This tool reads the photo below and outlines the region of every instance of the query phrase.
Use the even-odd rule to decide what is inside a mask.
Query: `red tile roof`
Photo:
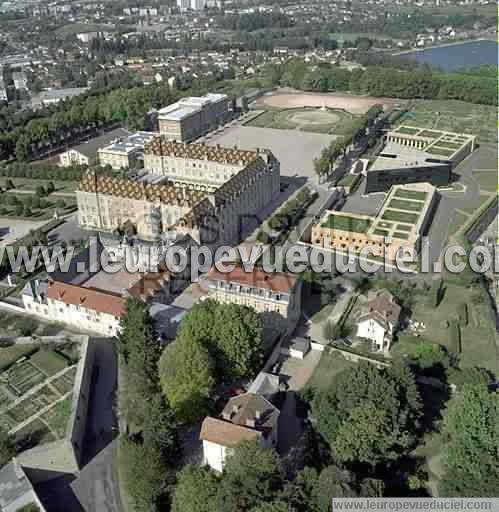
[[[120,317],[125,313],[125,301],[120,295],[92,288],[88,288],[58,281],[49,282],[47,297],[49,299],[61,301],[67,304],[80,305],[85,308],[102,313],[106,313],[113,316]]]
[[[261,433],[253,429],[234,424],[230,422],[210,417],[206,417],[203,422],[200,434],[200,439],[215,443],[227,447],[232,448],[244,441],[258,439],[261,435]]]
[[[297,278],[290,274],[284,273],[268,273],[259,268],[255,267],[252,272],[246,272],[243,266],[238,265],[230,272],[219,272],[216,267],[212,267],[206,277],[211,280],[217,280],[237,283],[282,293],[290,293],[295,285]]]
[[[159,270],[161,271],[147,273],[132,286],[128,289],[128,293],[134,297],[139,299],[146,300],[154,296],[156,292],[157,292],[164,288],[170,286],[166,283],[170,282],[171,274],[168,270]]]

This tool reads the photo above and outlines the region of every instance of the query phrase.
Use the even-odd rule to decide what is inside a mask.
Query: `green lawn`
[[[389,202],[389,207],[392,208],[417,212],[421,211],[424,204],[425,203],[403,200],[395,198]]]
[[[311,378],[306,385],[306,388],[311,388],[319,390],[323,390],[329,388],[335,376],[342,371],[349,368],[354,367],[356,363],[349,361],[337,352],[331,352],[325,351],[322,355],[320,361]]]
[[[420,215],[411,213],[392,210],[387,209],[384,213],[382,217],[384,219],[398,222],[402,222],[411,224],[415,224]]]
[[[474,170],[472,175],[476,178],[480,185],[480,189],[488,191],[495,192],[498,190],[498,173],[497,169],[495,170]]]
[[[53,183],[57,192],[67,192],[74,193],[78,186],[78,182],[70,180],[49,180],[25,178],[16,178],[0,177],[0,186],[5,187],[6,181],[10,179],[14,184],[16,189],[35,191],[38,186],[47,186],[49,182]]]
[[[478,286],[472,289],[446,282],[446,290],[441,304],[436,308],[425,301],[417,301],[413,309],[412,320],[425,323],[426,329],[423,334],[426,339],[442,344],[447,348],[451,349],[450,331],[448,327],[448,321],[457,317],[457,310],[460,303],[468,303],[470,320],[468,326],[461,326],[462,342],[461,365],[466,366],[481,366],[489,369],[497,374],[499,367],[499,360],[495,340],[495,321],[493,312],[488,302],[477,303],[474,297],[484,291]]]
[[[404,126],[400,126],[395,130],[399,133],[413,135],[419,132],[420,131],[419,128],[413,128]]]
[[[353,217],[345,216],[340,216],[332,214],[328,217],[326,222],[322,224],[322,227],[328,227],[326,228],[352,232],[363,233],[367,232],[372,223],[372,221],[368,219],[361,219]]]
[[[452,100],[421,100],[416,103],[415,108],[403,116],[399,121],[400,125],[428,126],[432,128],[465,133],[478,136],[480,143],[488,142],[495,143],[498,141],[497,134],[497,107],[493,106],[475,104]]]
[[[406,190],[402,189],[398,189],[395,194],[395,197],[400,198],[402,198],[425,201],[426,197],[426,192],[420,191]]]
[[[28,355],[32,353],[38,349],[38,345],[34,344],[18,344],[8,347],[0,348],[0,371],[9,366],[17,360]]]
[[[407,240],[409,237],[408,233],[401,232],[397,232],[397,231],[393,233],[393,237],[396,238],[400,239]]]
[[[425,150],[427,153],[439,155],[447,157],[449,157],[454,154],[455,151],[435,146],[431,146],[433,147],[428,148]]]
[[[66,361],[60,356],[52,351],[41,349],[35,354],[30,358],[31,362],[36,366],[48,376],[51,376],[63,369],[67,367]]]
[[[106,31],[112,31],[114,30],[112,26],[102,24],[84,23],[71,23],[73,24],[68,24],[61,27],[56,30],[56,33],[63,36],[71,35],[75,35],[79,33],[97,32]]]

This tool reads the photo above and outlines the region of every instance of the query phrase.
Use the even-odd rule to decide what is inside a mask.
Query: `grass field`
[[[17,344],[9,347],[0,348],[0,371],[4,369],[12,364],[17,360],[37,350],[38,345],[34,344]]]
[[[341,216],[330,214],[326,222],[322,224],[322,227],[326,227],[330,229],[334,229],[352,232],[365,233],[369,228],[371,224],[371,220],[367,219],[361,219],[353,217],[345,216]]]
[[[43,420],[47,423],[51,431],[55,434],[57,438],[62,438],[66,435],[68,421],[71,414],[71,398],[69,397],[54,405],[54,406],[42,416]]]
[[[417,212],[421,211],[424,203],[399,199],[394,198],[390,201],[389,206],[391,208]]]
[[[412,319],[424,323],[426,327],[423,336],[427,339],[443,345],[447,348],[451,349],[450,330],[448,326],[448,320],[456,317],[459,304],[464,303],[468,304],[470,315],[469,325],[461,327],[462,343],[461,364],[465,366],[479,366],[487,368],[497,374],[499,367],[499,363],[495,340],[495,319],[488,303],[477,303],[473,298],[473,290],[447,282],[444,297],[441,303],[437,308],[422,301],[417,301],[413,309]],[[475,293],[479,293],[480,289],[476,288]]]
[[[67,367],[67,363],[62,357],[51,351],[41,349],[35,354],[30,358],[31,363],[40,369],[46,376],[51,376],[55,374],[61,370]]]
[[[391,210],[388,209],[384,211],[382,218],[386,220],[389,220],[397,222],[402,222],[411,224],[415,224],[417,221],[420,215],[411,213],[399,211]]]
[[[64,180],[49,180],[25,178],[16,178],[0,177],[0,186],[5,187],[6,181],[10,179],[14,184],[16,189],[35,191],[38,186],[47,186],[50,181],[54,184],[56,192],[67,192],[74,193],[78,185],[78,181]]]
[[[395,194],[395,197],[408,199],[419,200],[424,201],[426,197],[426,192],[407,190],[402,189],[398,189]]]
[[[113,27],[108,25],[88,23],[73,23],[62,26],[55,31],[58,35],[66,36],[71,35],[75,35],[79,33],[97,32],[104,31],[112,31]]]
[[[495,170],[485,170],[474,170],[473,175],[479,183],[481,189],[486,191],[495,192],[498,190],[498,184],[499,182],[498,177],[498,173],[497,169]]]
[[[287,110],[272,109],[266,110],[244,122],[244,126],[250,126],[262,128],[287,129],[296,129],[309,132],[342,135],[348,132],[356,117],[342,110],[334,110],[322,111],[318,109],[306,108],[301,109],[295,108]]]
[[[403,116],[397,123],[465,133],[478,136],[479,142],[483,143],[486,142],[496,143],[498,141],[497,132],[497,107],[491,106],[474,104],[452,100],[422,100],[417,102],[415,108]]]
[[[340,354],[336,352],[329,353],[326,350],[323,354],[318,365],[311,378],[306,385],[306,388],[311,388],[319,390],[324,390],[329,388],[333,380],[337,374],[346,369],[354,367],[356,363],[347,360]]]

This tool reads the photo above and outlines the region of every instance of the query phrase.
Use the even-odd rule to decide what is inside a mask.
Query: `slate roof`
[[[122,128],[117,128],[98,137],[91,139],[87,142],[78,145],[70,149],[80,153],[89,158],[95,158],[98,152],[98,150],[110,144],[114,140],[120,138],[124,138],[128,137],[132,133]]]

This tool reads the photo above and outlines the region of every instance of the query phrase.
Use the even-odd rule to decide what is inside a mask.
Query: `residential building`
[[[131,135],[128,131],[122,128],[117,128],[117,129],[110,131],[71,148],[59,155],[59,166],[66,167],[73,165],[86,165],[90,166],[99,163],[99,149],[104,148],[114,141],[122,140],[125,139]]]
[[[373,343],[378,351],[389,352],[393,337],[399,323],[402,308],[396,302],[392,294],[386,289],[368,293],[367,301],[361,307],[360,314],[357,323],[357,337],[365,338]]]
[[[86,87],[77,88],[55,89],[51,90],[42,92],[37,98],[35,96],[33,99],[33,104],[39,103],[45,106],[55,104],[63,100],[77,96],[85,93],[89,89]]]
[[[221,272],[213,266],[205,277],[209,297],[221,303],[231,303],[250,307],[262,315],[267,327],[282,331],[291,332],[297,324],[301,310],[301,281],[291,274],[281,273],[268,273],[256,266],[251,272],[246,272],[242,265],[237,265],[231,272]]]
[[[392,187],[378,213],[374,216],[364,215],[332,210],[327,210],[319,221],[312,226],[310,244],[329,250],[338,250],[346,253],[349,249],[357,253],[364,251],[364,256],[385,256],[392,261],[400,251],[411,251],[415,253],[420,250],[421,238],[431,223],[437,204],[437,193],[434,187],[427,183],[416,183],[405,185],[397,185]]]
[[[40,512],[47,512],[37,495],[30,480],[21,466],[15,458],[11,462],[0,468],[0,510],[3,512],[16,512],[30,505],[36,506]]]
[[[12,77],[15,89],[18,90],[26,90],[28,89],[27,84],[27,77],[25,73],[21,71],[19,72],[14,72],[12,73]]]
[[[113,169],[130,168],[143,168],[144,145],[155,137],[155,133],[139,131],[132,134],[124,138],[119,138],[113,141],[108,145],[98,149],[98,158],[101,166],[110,165]]]
[[[236,446],[245,441],[255,440],[264,448],[276,448],[278,441],[278,422],[280,413],[279,409],[262,396],[251,393],[247,393],[230,399],[223,410],[220,418],[206,417],[201,428],[200,438],[203,443],[203,463],[209,466],[218,473],[222,472],[227,458]]]
[[[29,282],[24,288],[22,294],[23,303],[27,312],[54,322],[58,322],[69,325],[85,331],[91,331],[107,336],[115,336],[119,330],[120,319],[125,309],[125,300],[120,294],[59,281],[50,281],[41,283]]]
[[[226,94],[211,94],[201,97],[187,97],[158,111],[159,132],[170,140],[175,140],[181,142],[189,142],[204,134],[220,125],[225,123],[232,113],[230,109],[231,102]]]

